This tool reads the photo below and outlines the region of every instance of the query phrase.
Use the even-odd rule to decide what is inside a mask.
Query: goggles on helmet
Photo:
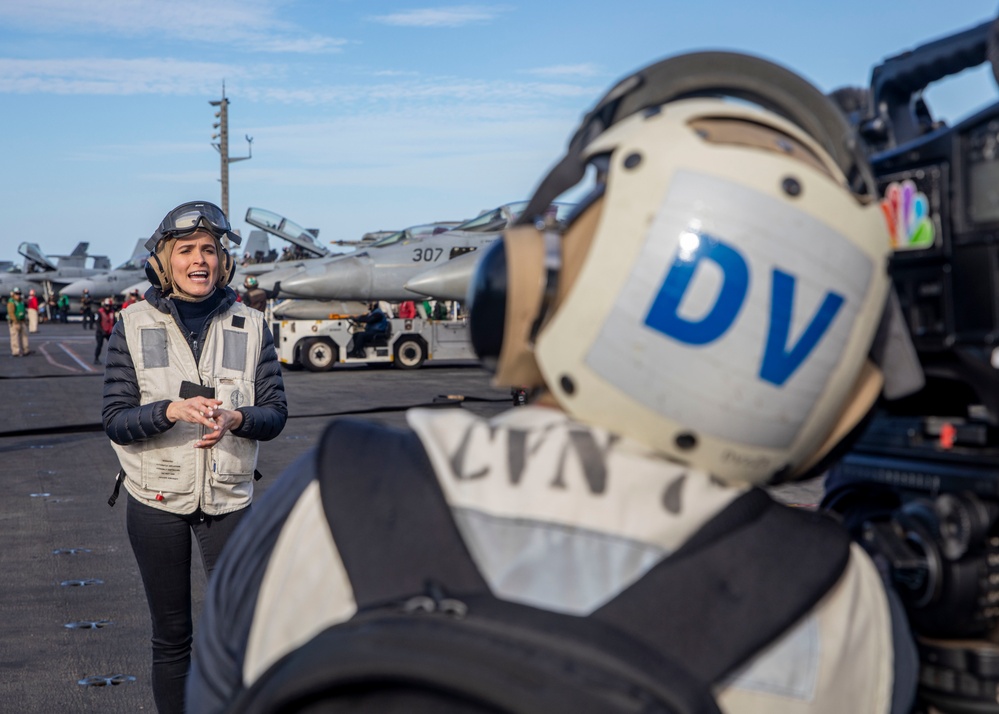
[[[240,245],[241,237],[232,232],[229,221],[221,209],[213,204],[206,202],[188,202],[173,209],[165,216],[158,228],[146,243],[144,247],[152,253],[161,239],[187,236],[200,229],[208,230],[216,238],[226,237],[236,245]]]

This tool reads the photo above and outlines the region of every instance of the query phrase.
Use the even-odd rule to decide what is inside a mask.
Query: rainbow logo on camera
[[[892,248],[896,250],[913,250],[933,247],[935,240],[935,226],[929,215],[929,202],[925,194],[918,190],[914,182],[908,179],[901,182],[893,182],[886,188],[881,207],[887,222]]]

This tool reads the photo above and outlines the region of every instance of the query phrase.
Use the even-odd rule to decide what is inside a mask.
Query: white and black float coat
[[[272,338],[261,313],[238,302],[233,291],[227,288],[215,298],[217,305],[206,320],[200,335],[187,335],[172,301],[152,287],[144,300],[123,310],[109,341],[103,400],[103,422],[125,474],[123,483],[130,494],[144,504],[181,515],[200,511],[207,515],[220,515],[246,507],[252,500],[258,441],[272,439],[281,432],[288,414],[281,373]],[[180,421],[173,423],[165,416],[168,403],[180,399],[183,381],[212,390],[224,409],[237,410],[244,416],[240,428],[229,431],[212,449],[195,449],[192,445],[204,435],[206,427]]]
[[[406,419],[422,445],[461,537],[493,595],[504,600],[569,615],[588,616],[630,586],[716,520],[719,513],[748,493],[664,458],[631,441],[574,421],[560,411],[529,405],[486,420],[460,410],[410,410]],[[340,455],[311,451],[288,470],[233,538],[214,573],[197,638],[187,697],[192,714],[222,713],[277,661],[330,626],[349,621],[357,612],[356,587],[341,556],[347,543],[335,543],[317,474],[351,467],[356,461],[347,446]],[[916,658],[901,607],[886,591],[874,565],[860,547],[848,545],[843,572],[812,609],[716,687],[715,696],[722,711],[779,714],[901,713],[909,710],[915,686]],[[357,449],[395,452],[393,439],[382,426],[367,443],[356,443]],[[392,498],[392,480],[368,471],[360,475],[371,483],[380,503]],[[792,571],[802,563],[773,561],[759,571]],[[397,503],[394,508],[419,507],[411,503]]]

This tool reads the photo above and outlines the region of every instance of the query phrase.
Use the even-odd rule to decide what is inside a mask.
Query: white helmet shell
[[[879,203],[859,200],[825,150],[796,125],[767,110],[717,99],[686,99],[622,120],[588,145],[586,155],[611,154],[600,216],[582,269],[537,338],[534,353],[545,382],[562,408],[579,419],[612,429],[728,481],[761,483],[778,473],[794,472],[813,456],[832,431],[858,381],[885,306],[890,284],[886,269],[891,246]],[[737,122],[787,137],[798,153],[706,137],[702,123]]]

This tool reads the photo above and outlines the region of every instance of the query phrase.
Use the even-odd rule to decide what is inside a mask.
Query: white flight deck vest
[[[182,331],[171,314],[163,313],[147,302],[139,302],[122,311],[121,315],[140,393],[140,404],[179,399],[182,382],[187,381],[213,388],[222,408],[231,410],[254,404],[256,368],[260,358],[263,314],[236,302],[225,312],[210,319],[198,365]],[[208,431],[204,426],[178,421],[168,430],[149,439],[123,446],[112,443],[125,474],[124,485],[129,493],[144,504],[174,513],[189,514],[199,507],[207,515],[219,515],[243,508],[251,503],[258,448],[258,441],[227,433],[212,449],[195,449],[192,445]]]
[[[574,422],[561,411],[532,406],[515,408],[489,421],[459,410],[410,410],[406,419],[421,438],[469,552],[496,597],[563,613],[585,616],[609,600],[671,552],[743,492],[688,467],[666,460],[633,441],[611,439],[605,431]],[[877,569],[856,543],[840,581],[799,622],[740,668],[715,694],[722,712],[743,714],[885,714],[890,711],[893,682],[892,628],[888,602]],[[326,520],[316,480],[312,482],[294,507],[271,554],[260,589],[243,662],[243,685],[249,687],[277,660],[328,627],[351,618],[357,612],[350,582]],[[597,494],[588,482],[587,471],[605,475]],[[300,544],[311,544],[306,557]],[[590,441],[596,451],[581,448]]]

